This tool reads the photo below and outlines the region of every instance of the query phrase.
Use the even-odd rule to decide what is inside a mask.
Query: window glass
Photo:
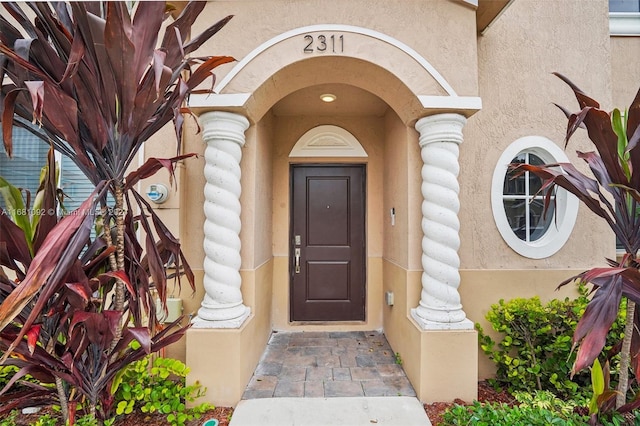
[[[33,198],[38,190],[41,168],[45,166],[49,147],[40,139],[24,128],[13,127],[13,158],[8,158],[3,143],[0,147],[0,175],[15,186],[29,191]],[[65,208],[70,212],[75,209],[90,195],[94,188],[91,183],[74,163],[67,156],[58,156],[58,165],[60,169],[59,186],[66,195],[64,203]],[[0,207],[5,208],[4,201],[0,196]]]
[[[609,12],[640,12],[640,0],[609,0]]]
[[[544,199],[546,192],[541,194],[542,180],[534,174],[527,172],[518,176],[514,170],[506,174],[503,187],[504,209],[511,228],[518,238],[526,242],[535,241],[543,237],[548,229],[553,217],[553,210],[555,202],[555,196],[551,194],[549,209],[544,212]],[[526,151],[519,153],[510,163],[541,165],[546,163],[535,154]]]
[[[9,158],[4,147],[4,143],[0,144],[0,175],[14,186],[28,191],[34,197],[39,186],[40,171],[46,163],[47,154],[49,147],[24,128],[13,127],[13,144],[12,148],[13,154],[12,158]],[[0,195],[0,207],[5,208],[4,199]]]

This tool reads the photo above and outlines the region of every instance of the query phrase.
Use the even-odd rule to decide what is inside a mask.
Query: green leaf
[[[127,401],[120,401],[117,406],[116,410],[116,414],[120,415],[124,414],[125,410],[127,407]]]
[[[626,114],[623,116],[617,108],[612,111],[611,118],[612,128],[618,139],[617,144],[617,150],[619,159],[627,179],[631,179],[631,173],[628,162],[630,156],[627,150],[628,142],[626,132]]]
[[[589,414],[596,414],[598,411],[598,398],[604,391],[605,382],[604,377],[604,373],[600,363],[598,359],[596,358],[593,363],[591,370],[591,379],[592,385],[593,395],[589,403]]]
[[[33,254],[33,230],[32,228],[28,209],[24,202],[21,191],[6,180],[0,176],[0,193],[3,197],[7,212],[13,221],[25,234],[27,244],[31,253]]]

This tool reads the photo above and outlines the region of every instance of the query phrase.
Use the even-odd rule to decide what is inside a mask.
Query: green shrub
[[[187,402],[192,402],[204,395],[205,391],[199,383],[186,387],[185,379],[189,369],[179,360],[157,357],[149,368],[149,356],[130,365],[122,371],[115,382],[113,387],[115,400],[116,414],[121,415],[131,414],[136,408],[145,413],[163,413],[172,425],[179,426],[183,425],[188,421],[199,417],[207,410],[213,408],[212,404],[205,403],[189,408],[185,407]]]
[[[7,366],[0,366],[0,389],[4,388],[14,374],[19,370],[18,368],[14,366],[9,365]]]
[[[481,348],[497,366],[496,378],[492,381],[495,386],[506,386],[510,392],[538,390],[548,390],[561,397],[567,398],[574,397],[579,394],[586,398],[590,396],[590,376],[587,370],[581,372],[570,379],[571,368],[575,359],[575,352],[571,352],[573,331],[588,302],[587,291],[584,286],[579,286],[579,296],[574,299],[567,298],[563,300],[554,299],[543,305],[538,297],[513,299],[507,302],[501,300],[492,306],[486,317],[493,329],[503,336],[501,341],[497,343],[476,323]],[[606,350],[619,340],[624,326],[624,308],[613,326],[607,341]]]
[[[565,401],[559,398],[553,392],[542,390],[544,391],[535,391],[534,393],[522,392],[516,392],[514,395],[515,399],[519,402],[519,408],[535,408],[548,410],[556,413],[560,413],[563,417],[570,417],[577,407],[584,406],[583,401],[579,402],[571,399]]]
[[[48,414],[43,414],[45,415],[40,416],[36,422],[35,421],[34,426],[56,426],[57,424],[57,419]]]
[[[572,413],[566,414],[549,410],[544,408],[522,405],[519,407],[510,407],[505,404],[483,404],[477,401],[471,406],[466,406],[456,405],[443,414],[444,424],[451,425],[500,426],[547,426],[551,425],[560,426],[580,426],[588,424],[588,417]]]
[[[0,426],[15,426],[16,424],[16,420],[18,415],[18,411],[17,410],[13,410],[4,418],[0,419]]]

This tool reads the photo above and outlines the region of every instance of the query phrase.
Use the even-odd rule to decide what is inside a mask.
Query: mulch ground
[[[170,424],[166,419],[166,415],[156,414],[147,414],[139,412],[135,412],[128,415],[120,416],[114,424],[114,426],[170,426]],[[185,426],[199,426],[207,420],[216,418],[219,422],[219,426],[228,426],[232,415],[233,409],[228,407],[218,407],[208,411],[200,418],[187,422]],[[44,408],[35,414],[19,414],[16,420],[16,426],[32,426],[43,414],[48,414],[52,417],[56,418],[60,418],[59,414],[48,408]]]
[[[504,403],[510,406],[514,406],[517,402],[513,396],[504,390],[500,392],[497,391],[485,381],[478,382],[478,401],[484,403]],[[457,398],[453,403],[443,402],[437,402],[429,404],[424,404],[425,410],[433,426],[447,426],[443,421],[442,416],[446,410],[455,404],[462,405],[470,405],[473,401],[463,401]]]

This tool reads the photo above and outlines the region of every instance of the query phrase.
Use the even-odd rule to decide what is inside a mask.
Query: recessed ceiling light
[[[337,97],[333,94],[327,93],[328,94],[324,94],[320,95],[320,99],[324,102],[330,103],[331,102],[335,101]]]

